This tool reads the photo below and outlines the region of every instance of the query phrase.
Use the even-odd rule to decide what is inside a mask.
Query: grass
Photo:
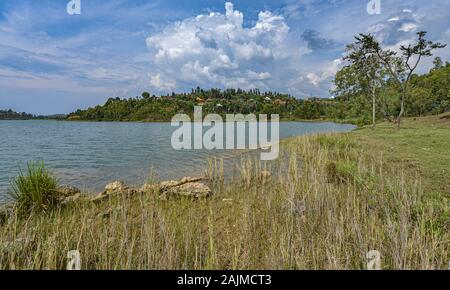
[[[428,191],[434,191],[443,193],[449,196],[450,192],[450,158],[450,112],[439,116],[430,116],[426,117],[405,119],[401,129],[398,133],[391,124],[386,123],[380,124],[376,130],[364,129],[355,132],[355,136],[361,144],[369,150],[383,154],[387,162],[398,163],[402,163],[406,166],[419,170]]]
[[[58,203],[58,199],[56,195],[57,181],[48,170],[46,170],[43,163],[29,163],[26,174],[25,174],[20,170],[19,176],[13,180],[11,185],[12,191],[10,195],[13,201],[15,202],[16,210],[20,215],[29,215],[32,211],[43,212],[50,212]]]
[[[435,176],[433,172],[442,172],[449,160],[442,157],[449,148],[431,141],[450,143],[450,133],[445,121],[436,118],[405,121],[405,128],[398,132],[390,129],[392,125],[382,124],[374,131],[368,128],[347,134],[335,134],[292,138],[283,142],[277,162],[265,163],[249,158],[241,160],[231,181],[223,177],[223,162],[210,161],[207,171],[214,194],[212,198],[195,201],[185,199],[166,201],[159,201],[156,193],[116,196],[102,203],[80,202],[42,214],[33,211],[27,220],[13,215],[0,227],[0,269],[62,269],[66,267],[68,250],[80,250],[83,269],[366,269],[366,255],[371,250],[380,251],[383,269],[447,269],[449,258],[449,207],[445,181],[440,179],[446,174]],[[271,179],[261,182],[261,172],[269,170],[274,174]],[[436,156],[421,153],[420,146],[436,150]]]

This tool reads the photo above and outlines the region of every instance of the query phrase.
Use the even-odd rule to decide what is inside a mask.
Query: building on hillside
[[[274,102],[275,104],[281,106],[285,106],[286,105],[286,101],[284,101],[280,99],[276,99]]]

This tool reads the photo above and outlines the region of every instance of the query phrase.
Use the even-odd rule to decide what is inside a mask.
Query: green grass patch
[[[450,122],[444,117],[450,114],[445,114],[440,116],[430,116],[426,117],[405,119],[400,130],[396,130],[394,124],[388,123],[379,124],[375,130],[368,128],[364,128],[351,133],[365,150],[374,154],[382,154],[389,162],[401,164],[406,168],[419,171],[424,182],[425,190],[439,192],[448,196],[450,195],[450,168]]]
[[[56,194],[57,184],[56,178],[45,168],[44,163],[35,163],[33,162],[28,164],[26,173],[20,170],[19,176],[14,179],[11,183],[12,191],[10,194],[15,203],[18,214],[23,215],[27,215],[34,211],[43,212],[47,212],[57,206],[59,200]]]

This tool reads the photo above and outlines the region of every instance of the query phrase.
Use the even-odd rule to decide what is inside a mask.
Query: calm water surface
[[[178,178],[184,176],[190,176],[202,173],[208,157],[219,154],[226,157],[236,155],[236,151],[209,151],[203,150],[175,151],[171,145],[171,136],[176,127],[171,127],[169,123],[119,123],[43,121],[0,121],[0,199],[4,199],[10,185],[10,180],[18,174],[19,168],[25,168],[27,162],[42,160],[57,176],[61,184],[70,184],[89,191],[99,191],[109,182],[115,180],[122,180],[130,184],[140,184],[145,180],[152,168],[157,172],[157,176],[161,179]],[[330,123],[315,123],[288,122],[280,124],[280,137],[284,138],[292,136],[324,132],[339,132],[352,130],[355,126]]]

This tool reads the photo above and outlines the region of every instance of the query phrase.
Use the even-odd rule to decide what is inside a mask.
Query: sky
[[[427,30],[429,40],[450,43],[450,0],[379,0],[381,4],[380,14],[368,14],[367,5],[370,0],[271,0],[237,0],[231,1],[207,0],[81,0],[81,14],[68,15],[66,7],[70,0],[0,0],[0,109],[10,109],[38,114],[68,113],[78,109],[101,104],[110,97],[131,97],[140,95],[144,90],[156,95],[188,91],[198,86],[205,88],[258,88],[262,91],[277,91],[290,94],[298,98],[317,97],[329,97],[334,74],[344,65],[342,61],[346,44],[353,42],[353,36],[359,33],[373,33],[385,46],[395,50],[402,44],[407,44],[414,40],[416,31]],[[450,62],[450,46],[435,54]],[[427,59],[418,71],[424,73],[432,64],[432,59]]]

